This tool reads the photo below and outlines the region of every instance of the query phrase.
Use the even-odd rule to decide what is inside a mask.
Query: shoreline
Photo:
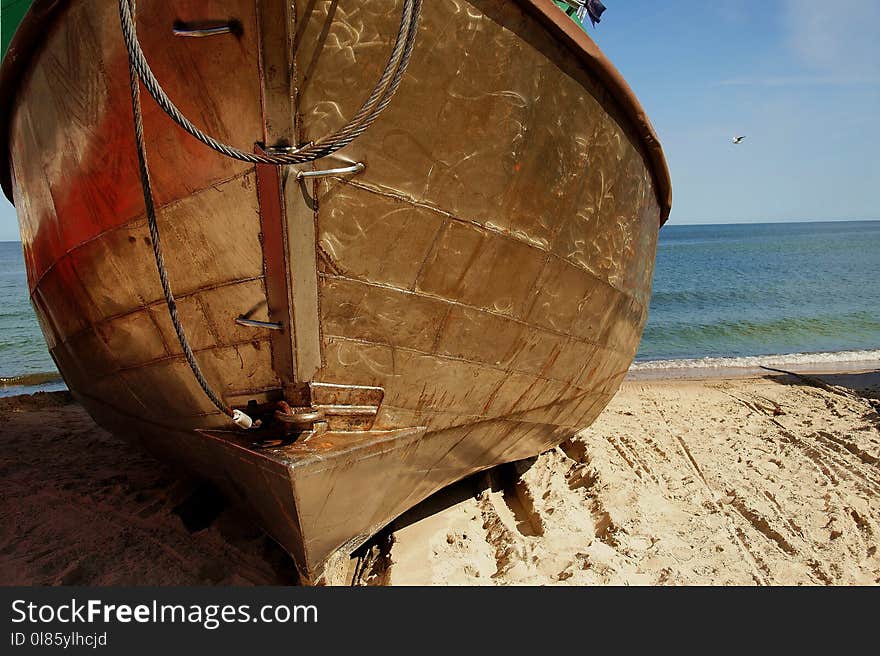
[[[639,369],[630,369],[624,381],[653,381],[658,382],[684,380],[722,380],[754,378],[769,375],[783,375],[778,372],[771,371],[756,365],[750,366],[697,366],[677,367],[673,366]],[[785,369],[799,374],[810,375],[827,375],[863,373],[880,370],[880,359],[874,360],[813,362],[786,362],[781,360],[777,363],[764,365],[779,369]],[[771,359],[776,363],[776,356]]]
[[[880,373],[880,359],[876,360],[836,361],[806,363],[801,362],[774,364],[775,371],[758,366],[662,366],[640,369],[630,369],[622,384],[643,382],[714,381],[740,380],[770,376],[785,376],[784,368],[794,374],[832,376],[839,375]],[[0,407],[23,397],[38,397],[42,395],[71,394],[60,374],[57,379],[41,385],[9,386],[0,385]],[[778,356],[768,356],[768,359],[776,360]],[[670,363],[677,361],[668,360],[661,362]]]
[[[688,358],[634,361],[627,373],[625,381],[697,380],[747,378],[771,373],[761,367],[763,366],[785,369],[804,374],[856,373],[880,368],[880,349],[873,350],[777,354],[752,356]],[[0,398],[7,398],[38,393],[68,391],[66,384],[59,372],[42,372],[11,376],[0,376]]]

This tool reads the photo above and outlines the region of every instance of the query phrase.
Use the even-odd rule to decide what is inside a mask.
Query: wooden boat
[[[168,276],[186,335],[205,378],[224,403],[261,423],[243,431],[207,399],[185,358],[160,287],[138,169],[129,86],[129,61],[116,3],[99,0],[35,0],[16,33],[2,64],[2,185],[17,208],[33,304],[57,366],[74,394],[99,424],[213,480],[290,552],[305,581],[320,580],[335,554],[347,554],[427,495],[476,471],[543,452],[590,424],[612,398],[635,354],[647,313],[658,230],[670,212],[670,180],[660,145],[634,94],[590,38],[550,0],[433,0],[422,7],[413,54],[397,94],[374,125],[334,155],[298,166],[257,165],[223,156],[189,136],[148,96],[143,101],[145,140]],[[137,37],[157,78],[181,111],[214,137],[247,152],[285,152],[338,129],[358,108],[381,73],[398,32],[403,1],[141,0],[136,10]]]

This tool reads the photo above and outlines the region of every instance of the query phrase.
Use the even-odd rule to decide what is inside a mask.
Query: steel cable
[[[140,98],[140,89],[136,71],[130,65],[129,70],[130,85],[133,115],[140,176],[153,251],[164,296],[172,323],[188,364],[203,391],[219,410],[230,417],[234,417],[234,411],[218,397],[205,378],[196,359],[179,318],[175,299],[169,282],[162,249],[147,159],[143,130],[143,119]]]
[[[293,165],[311,162],[337,152],[363,133],[382,113],[399,87],[403,75],[410,61],[415,41],[422,4],[422,0],[404,0],[401,22],[394,46],[382,76],[370,95],[352,119],[334,134],[320,139],[292,152],[259,154],[240,150],[211,137],[196,126],[182,113],[168,96],[152,72],[138,40],[135,23],[135,0],[119,0],[119,10],[122,29],[130,64],[150,94],[171,119],[191,135],[206,145],[226,156],[246,162],[279,165]]]

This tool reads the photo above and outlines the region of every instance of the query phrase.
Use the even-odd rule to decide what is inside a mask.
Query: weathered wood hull
[[[363,174],[297,183],[292,173],[226,159],[187,136],[148,97],[144,99],[146,137],[169,273],[183,322],[204,372],[230,405],[268,404],[306,388],[306,403],[349,415],[370,404],[366,425],[329,424],[328,431],[270,447],[231,425],[206,399],[184,361],[163,300],[144,216],[128,94],[127,62],[114,2],[36,3],[33,12],[52,14],[53,27],[32,53],[17,36],[18,64],[4,64],[10,188],[18,211],[33,303],[55,361],[74,394],[101,424],[213,479],[289,550],[306,579],[320,577],[331,554],[352,549],[407,509],[445,485],[483,468],[537,454],[590,424],[613,396],[636,352],[648,305],[658,229],[668,213],[668,175],[653,134],[619,77],[549,1],[426,1],[414,56],[400,91],[381,119],[335,159],[314,164],[327,169],[342,160],[365,162]],[[139,1],[138,33],[157,76],[184,112],[210,133],[244,150],[285,139],[306,142],[333,130],[355,112],[381,71],[397,29],[399,2],[295,2],[292,91],[271,61],[279,3],[272,0]],[[172,23],[231,17],[242,24],[242,34],[191,40],[171,37]],[[239,316],[283,324],[279,332],[238,324]],[[299,121],[284,126],[293,101]]]

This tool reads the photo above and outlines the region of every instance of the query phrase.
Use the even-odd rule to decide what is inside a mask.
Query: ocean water
[[[661,229],[649,318],[634,368],[744,366],[765,364],[850,362],[880,360],[880,221],[864,222],[832,222],[683,226],[668,226]]]
[[[0,331],[0,396],[44,390],[64,389],[64,385],[49,354],[30,302],[21,244],[17,242],[0,242]]]
[[[675,367],[704,368],[751,367],[763,364],[774,365],[868,361],[880,361],[880,221],[811,223],[669,226],[661,229],[650,314],[634,370],[651,370]],[[0,241],[0,396],[63,387],[30,305],[20,243]]]

